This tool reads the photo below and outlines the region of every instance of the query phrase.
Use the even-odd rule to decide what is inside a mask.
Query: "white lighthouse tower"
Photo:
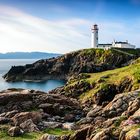
[[[92,31],[91,45],[92,48],[97,48],[98,46],[98,29],[99,31],[98,26],[96,23],[95,25],[93,25],[91,29]]]

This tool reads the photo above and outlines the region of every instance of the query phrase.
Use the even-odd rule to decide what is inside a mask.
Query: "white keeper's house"
[[[92,30],[91,45],[92,48],[100,48],[109,49],[114,47],[115,48],[124,48],[135,49],[135,45],[133,45],[129,43],[127,42],[129,41],[121,42],[113,41],[113,43],[109,44],[99,44],[98,41],[98,31],[99,29],[97,24],[96,24],[92,26],[91,30]]]

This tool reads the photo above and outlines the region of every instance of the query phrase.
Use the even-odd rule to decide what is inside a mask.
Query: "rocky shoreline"
[[[8,89],[10,90],[1,91],[0,98],[1,99],[0,106],[0,123],[1,129],[3,125],[4,126],[9,136],[18,136],[23,135],[26,133],[37,132],[41,132],[46,129],[54,129],[58,128],[62,130],[67,130],[68,134],[62,136],[46,134],[42,134],[39,139],[42,140],[101,140],[113,139],[128,140],[132,140],[136,139],[140,137],[140,127],[139,129],[140,121],[140,91],[136,91],[122,94],[117,94],[111,102],[105,106],[101,106],[94,104],[92,108],[87,108],[87,111],[81,106],[79,101],[73,98],[68,97],[56,94],[52,94],[44,93],[39,91],[18,89]],[[53,137],[52,139],[49,137]]]
[[[87,50],[89,49],[75,52],[56,58],[38,61],[33,64],[29,65],[12,67],[6,75],[4,76],[5,80],[12,82],[25,80],[35,80],[35,81],[55,78],[56,79],[67,79],[67,83],[62,87],[53,90],[48,93],[33,90],[17,89],[9,89],[0,92],[0,139],[5,140],[10,139],[12,137],[17,138],[17,140],[27,140],[30,134],[30,139],[37,140],[140,140],[140,76],[139,72],[140,66],[140,59],[136,57],[132,57],[125,54],[118,54],[113,50],[101,50],[95,49]],[[26,136],[26,139],[22,138]],[[137,60],[132,61],[133,59]]]
[[[7,133],[11,136],[19,136],[25,133],[42,131],[47,128],[48,129],[53,129],[58,128],[68,130],[76,129],[76,127],[75,122],[79,121],[81,117],[85,115],[78,101],[74,99],[65,97],[66,96],[60,96],[56,94],[50,94],[38,91],[31,90],[13,89],[8,89],[10,90],[1,91],[0,96],[0,125],[8,126]]]

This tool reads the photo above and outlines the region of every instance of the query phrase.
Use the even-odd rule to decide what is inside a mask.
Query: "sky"
[[[124,41],[128,40],[132,44],[136,45],[136,47],[140,47],[140,43],[139,39],[140,35],[140,0],[0,0],[0,52],[4,53],[7,52],[27,52],[38,51],[45,52],[62,53],[66,53],[77,50],[85,48],[91,48],[91,26],[96,23],[99,27],[99,43],[111,43],[114,39],[118,41]]]

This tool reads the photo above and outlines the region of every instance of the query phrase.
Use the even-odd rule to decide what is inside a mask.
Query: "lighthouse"
[[[91,47],[93,48],[97,48],[98,46],[98,32],[99,28],[98,30],[98,25],[96,24],[92,26],[91,30],[92,30],[91,43]]]
[[[116,48],[124,48],[135,49],[135,45],[133,45],[129,43],[128,42],[128,41],[123,42],[121,41],[117,42],[119,41],[114,41],[113,43],[99,44],[98,41],[98,31],[99,29],[97,24],[93,24],[95,25],[92,25],[91,32],[92,30],[91,41],[91,47],[94,48],[106,49],[107,51],[107,49]]]

